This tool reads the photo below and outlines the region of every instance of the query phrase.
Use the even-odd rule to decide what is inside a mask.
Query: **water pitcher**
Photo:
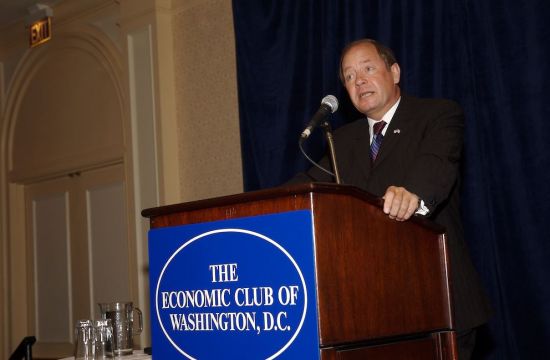
[[[132,354],[133,352],[133,336],[141,333],[143,329],[143,318],[141,310],[138,308],[133,306],[133,302],[116,302],[112,303],[98,303],[102,319],[110,319],[111,321],[113,331],[112,342],[112,355],[116,356]],[[134,323],[134,312],[138,314],[137,328]]]

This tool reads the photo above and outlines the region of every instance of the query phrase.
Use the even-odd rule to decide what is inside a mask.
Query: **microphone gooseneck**
[[[325,121],[326,117],[338,109],[338,101],[334,95],[327,95],[322,99],[320,108],[318,110],[312,118],[307,126],[302,133],[299,140],[299,146],[300,150],[309,162],[310,162],[315,166],[330,175],[333,176],[337,184],[341,184],[341,180],[338,169],[331,127],[329,122]],[[330,162],[334,173],[318,164],[309,157],[303,148],[302,144],[311,134],[312,130],[319,125],[321,125],[325,131],[325,134],[329,147]]]

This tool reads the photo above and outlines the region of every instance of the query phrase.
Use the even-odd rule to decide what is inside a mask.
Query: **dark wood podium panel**
[[[452,323],[447,266],[447,256],[444,235],[413,222],[397,222],[390,219],[377,206],[365,206],[364,199],[357,197],[315,193],[313,203],[315,239],[324,239],[316,242],[316,253],[317,267],[318,297],[321,342],[322,346],[345,342],[415,333],[423,333],[435,329],[452,329]],[[322,316],[331,313],[330,317]]]
[[[454,332],[438,332],[419,338],[379,344],[367,346],[359,346],[351,348],[347,347],[338,347],[323,349],[321,351],[321,360],[415,360],[454,360],[458,359],[455,343],[456,342]]]
[[[399,222],[389,219],[381,209],[383,201],[355,187],[312,183],[252,192],[144,210],[141,214],[150,219],[151,228],[157,228],[278,213],[296,210],[311,210],[313,218],[313,229],[319,339],[321,348],[417,334],[436,333],[453,329],[453,321],[449,279],[449,266],[444,229],[422,218],[414,218],[405,222]],[[413,343],[403,346],[418,346]]]

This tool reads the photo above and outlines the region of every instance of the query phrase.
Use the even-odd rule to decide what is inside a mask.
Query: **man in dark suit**
[[[398,85],[400,78],[400,69],[391,50],[373,40],[363,39],[350,44],[343,50],[340,65],[340,76],[353,104],[365,117],[340,128],[334,134],[335,148],[342,183],[356,186],[384,199],[383,211],[397,221],[405,221],[415,214],[428,217],[446,227],[449,245],[452,269],[451,282],[460,359],[469,359],[475,343],[475,328],[486,322],[489,315],[489,307],[483,290],[464,243],[459,206],[459,168],[463,138],[463,113],[459,105],[452,101],[439,99],[421,99],[403,95]],[[331,177],[315,167],[308,171],[308,176],[315,181],[332,181]],[[324,158],[321,165],[328,166],[328,159]]]

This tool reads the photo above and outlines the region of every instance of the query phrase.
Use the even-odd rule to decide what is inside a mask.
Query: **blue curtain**
[[[546,343],[550,338],[550,232],[545,220],[550,217],[550,104],[544,87],[550,80],[550,0],[428,0],[418,1],[366,0],[362,1],[340,0],[233,0],[236,39],[239,100],[245,190],[252,190],[279,185],[296,173],[310,167],[298,150],[297,138],[324,95],[335,94],[340,101],[340,108],[331,120],[334,128],[359,118],[338,80],[339,53],[346,43],[359,38],[368,37],[377,39],[394,49],[402,69],[401,87],[407,93],[418,96],[451,98],[459,102],[466,111],[466,125],[463,176],[463,216],[469,247],[493,304],[494,314],[488,327],[482,331],[476,357],[484,359],[535,359],[550,358],[550,351]],[[317,133],[307,144],[307,152],[318,159],[325,151],[322,137]]]

